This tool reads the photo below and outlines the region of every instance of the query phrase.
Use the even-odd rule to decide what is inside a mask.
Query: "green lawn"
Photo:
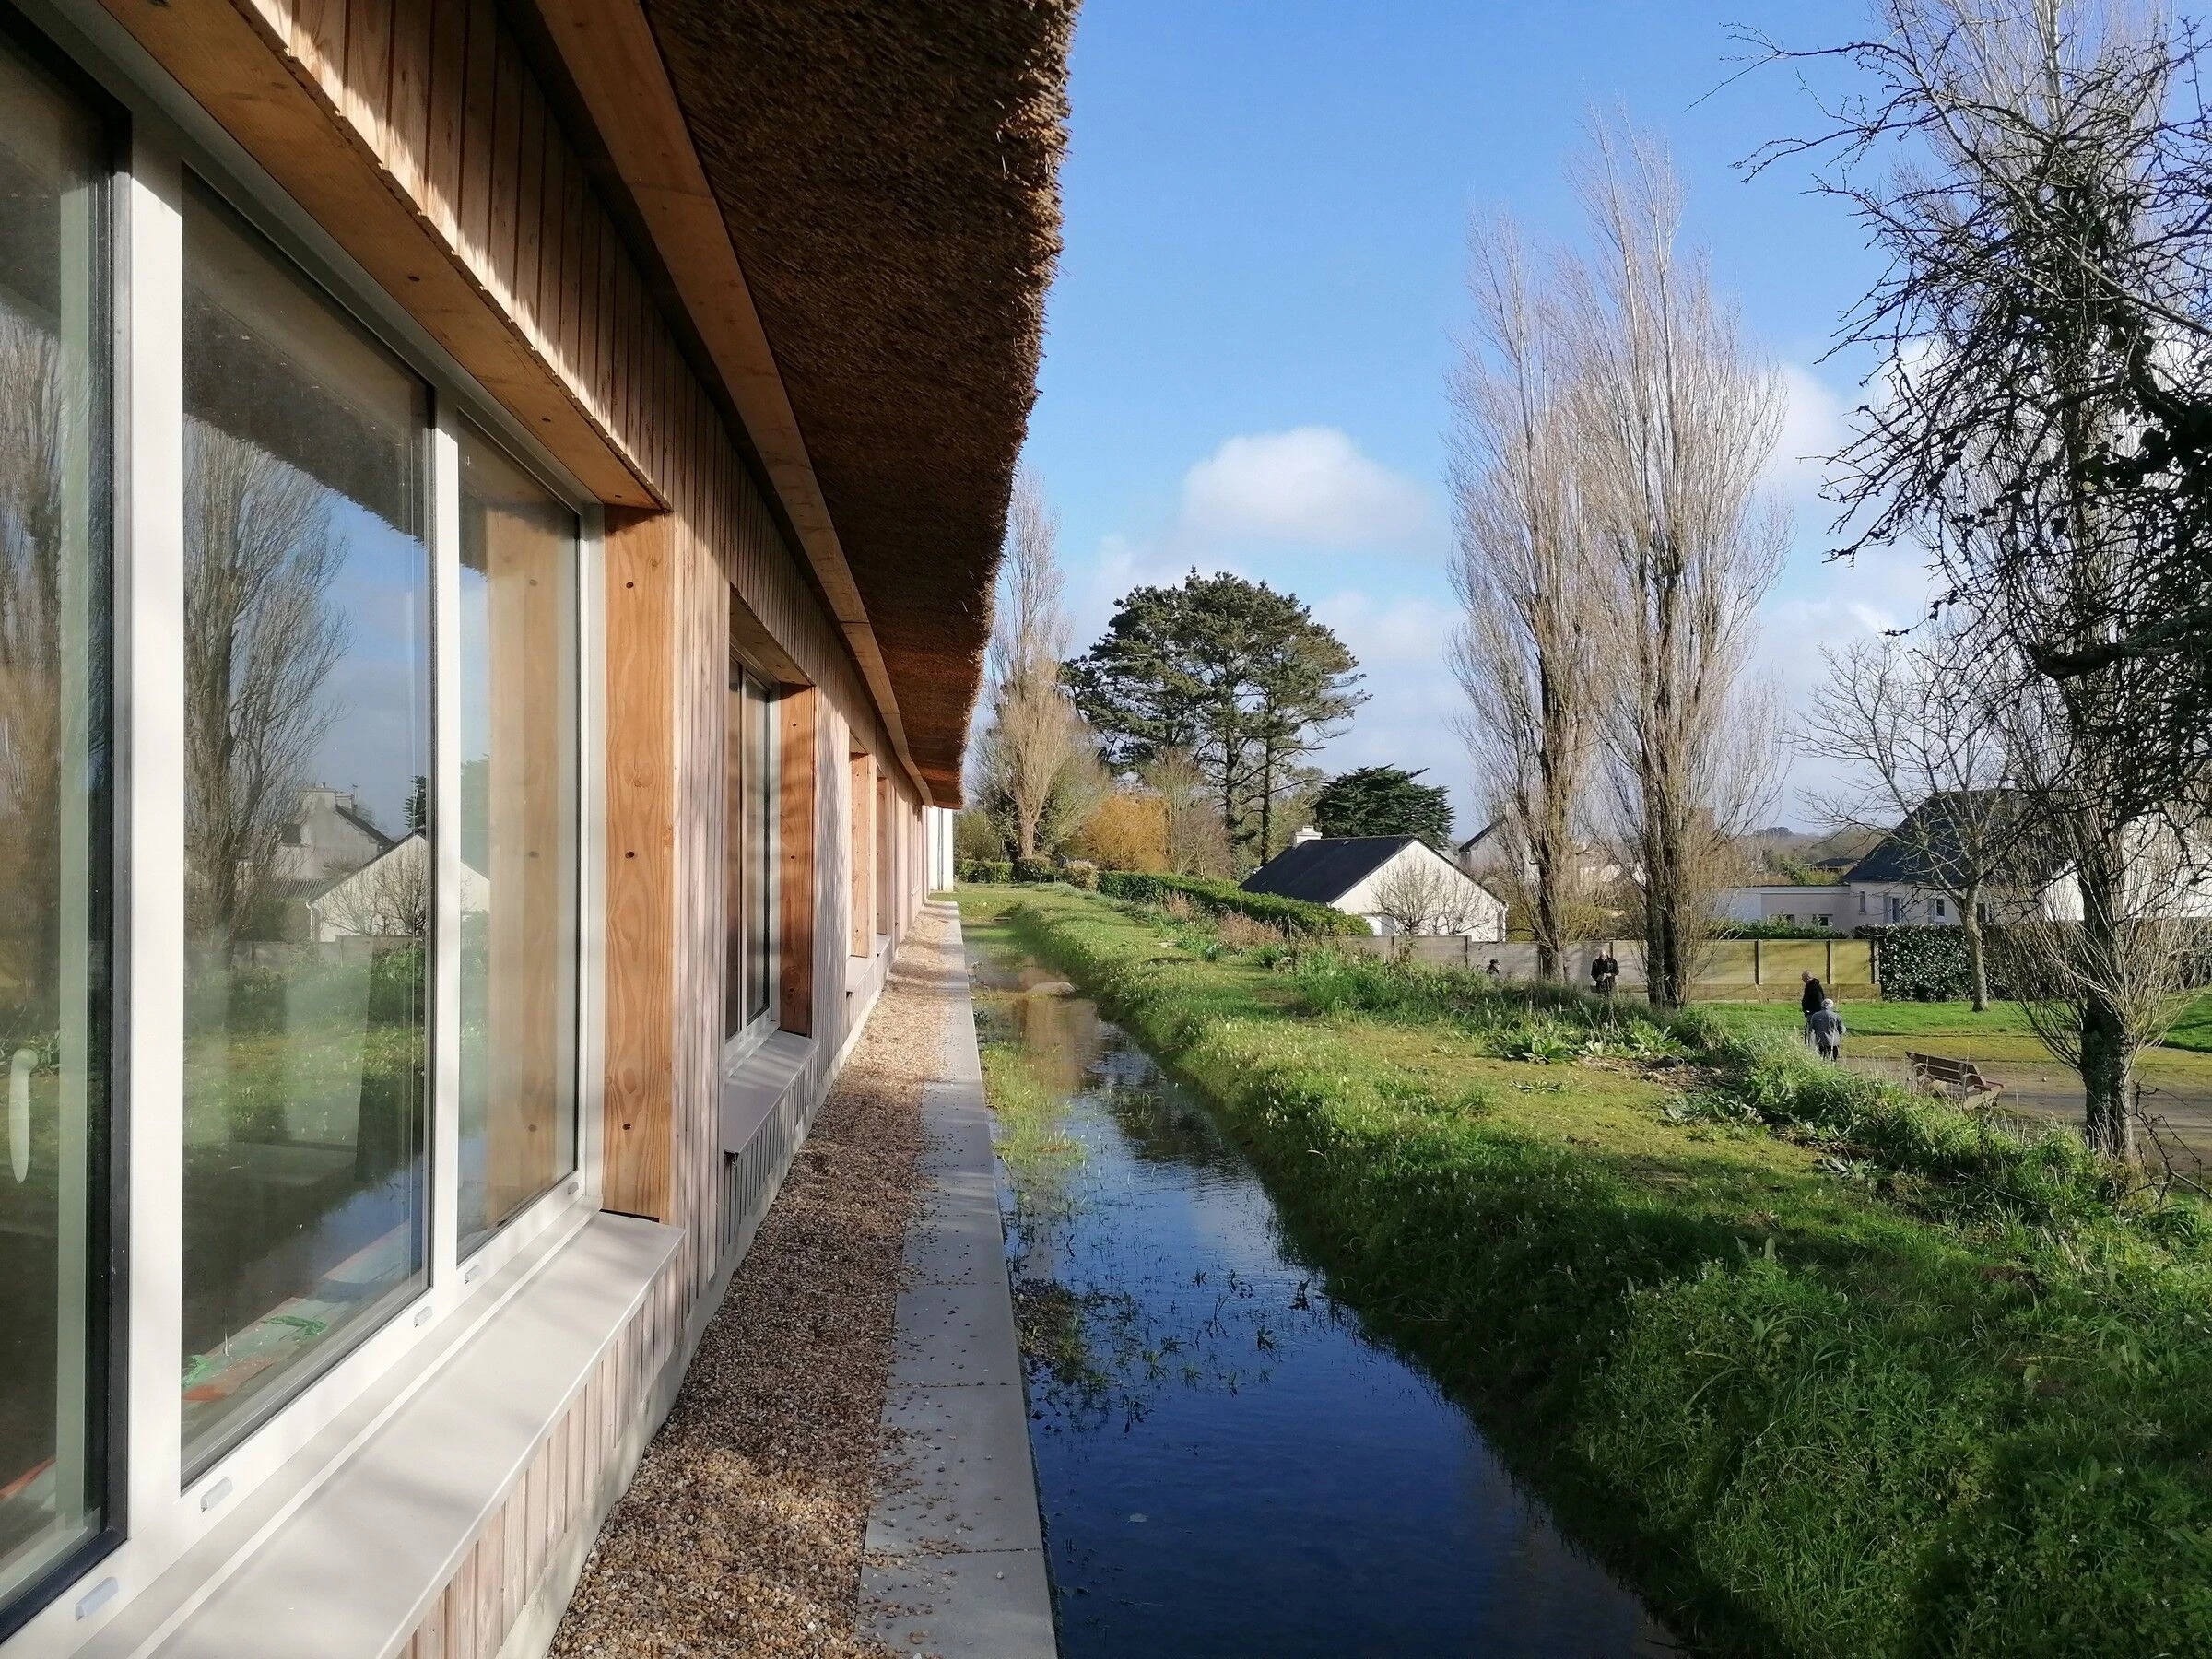
[[[2212,1229],[2195,1205],[2132,1196],[2065,1135],[2027,1147],[1956,1112],[1693,1019],[1665,1029],[1576,996],[1316,955],[1224,950],[1203,927],[1060,890],[979,888],[959,895],[969,924],[1046,958],[1215,1102],[1343,1298],[1470,1403],[1514,1467],[1682,1633],[1708,1651],[1752,1654],[2176,1654],[2212,1652]]]
[[[1855,1001],[1839,1005],[1853,1035],[1872,1037],[2019,1035],[2032,1039],[2033,1032],[2018,1003],[1996,1001],[1985,1012],[1976,1013],[1967,1002]],[[1731,1029],[1745,1032],[1795,1033],[1803,1019],[1794,1005],[1710,1001],[1696,1006]],[[2200,999],[2167,1038],[2166,1047],[2212,1053],[2212,997]]]

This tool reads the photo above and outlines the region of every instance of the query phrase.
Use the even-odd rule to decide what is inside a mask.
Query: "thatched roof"
[[[957,799],[962,745],[977,688],[1011,477],[1035,391],[1045,291],[1059,246],[1057,171],[1065,142],[1066,53],[1077,0],[646,0],[646,12],[728,229],[892,683],[913,760],[940,800]]]

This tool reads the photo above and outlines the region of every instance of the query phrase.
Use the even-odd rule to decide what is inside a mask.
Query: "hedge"
[[[1842,937],[1840,930],[1804,924],[1788,923],[1777,920],[1763,920],[1755,922],[1724,921],[1713,925],[1712,937],[1723,939],[1824,940]]]
[[[1229,881],[1165,874],[1100,871],[1097,879],[1098,890],[1106,896],[1129,901],[1159,904],[1174,894],[1212,913],[1237,913],[1292,934],[1312,936],[1359,936],[1372,932],[1364,919],[1319,904],[1246,890]]]
[[[1971,999],[1972,987],[1971,960],[1963,927],[1926,924],[1888,924],[1860,926],[1853,936],[1876,942],[1882,999],[1907,1001],[1954,1001]],[[2002,929],[1985,925],[1983,930],[1992,997],[2009,998],[2011,992],[2003,982]]]

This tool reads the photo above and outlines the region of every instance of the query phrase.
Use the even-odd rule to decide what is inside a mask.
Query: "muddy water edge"
[[[1574,1547],[1509,1475],[1477,1427],[1420,1370],[1371,1339],[1288,1236],[1261,1180],[1205,1106],[1058,976],[1003,940],[970,937],[970,969],[1004,1179],[1002,1194],[1061,1647],[1067,1659],[1223,1655],[1615,1655],[1679,1652],[1628,1589]]]

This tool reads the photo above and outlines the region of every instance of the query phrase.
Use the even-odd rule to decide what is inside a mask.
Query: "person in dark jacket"
[[[1591,967],[1593,988],[1597,994],[1608,997],[1614,995],[1619,974],[1619,964],[1608,949],[1593,960]]]
[[[1813,1017],[1820,1012],[1828,1000],[1828,994],[1820,980],[1809,970],[1802,972],[1801,1013],[1806,1022],[1804,1035],[1809,1046],[1814,1041],[1812,1023]]]

